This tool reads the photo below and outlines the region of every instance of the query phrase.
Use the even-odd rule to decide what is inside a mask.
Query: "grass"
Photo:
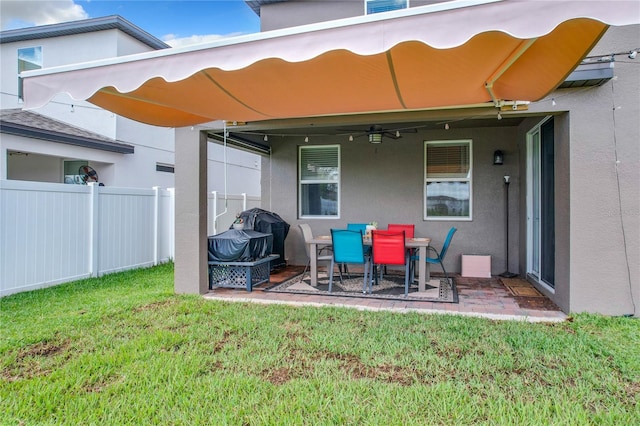
[[[456,316],[367,312],[337,308],[302,308],[205,301],[201,297],[173,294],[173,269],[171,264],[144,270],[131,271],[6,297],[0,300],[0,424],[19,425],[69,424],[73,425],[178,424],[182,425],[343,424],[409,425],[414,424],[636,424],[640,415],[640,322],[636,319],[581,315],[561,324],[533,324],[521,322],[501,322]]]

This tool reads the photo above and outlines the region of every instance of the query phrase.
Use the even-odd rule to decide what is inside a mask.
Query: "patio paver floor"
[[[216,288],[204,294],[204,298],[234,302],[247,302],[271,304],[284,304],[298,306],[339,306],[365,310],[382,310],[400,312],[415,312],[431,314],[450,314],[499,319],[523,320],[533,322],[555,322],[567,320],[567,317],[555,304],[545,297],[514,296],[497,276],[489,278],[469,278],[454,274],[458,291],[459,303],[447,303],[377,299],[362,297],[340,297],[336,296],[266,292],[265,289],[296,275],[302,272],[302,268],[295,266],[289,266],[280,270],[272,272],[270,282],[254,287],[252,293],[242,289]]]

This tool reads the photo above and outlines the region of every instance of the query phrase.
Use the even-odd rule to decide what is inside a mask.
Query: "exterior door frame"
[[[542,204],[542,197],[541,193],[542,181],[542,126],[552,119],[552,116],[546,116],[537,124],[528,131],[526,135],[526,216],[527,224],[526,245],[527,249],[526,256],[526,275],[547,289],[550,293],[555,293],[555,288],[543,279],[544,274],[542,257],[544,248],[543,247],[542,239],[544,220],[541,214]],[[536,134],[539,145],[535,151],[533,145]],[[539,222],[537,228],[535,225],[536,215]],[[535,192],[534,184],[538,184],[538,190]],[[537,208],[537,213],[533,210]]]

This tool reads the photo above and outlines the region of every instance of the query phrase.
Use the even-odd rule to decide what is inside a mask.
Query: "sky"
[[[173,0],[169,1],[133,0],[0,0],[1,30],[15,29],[113,15],[119,15],[145,31],[173,46],[177,46],[215,40],[220,38],[260,32],[259,18],[243,0]]]

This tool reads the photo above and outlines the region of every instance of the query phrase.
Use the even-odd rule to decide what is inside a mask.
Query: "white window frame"
[[[35,69],[42,69],[44,65],[43,50],[44,50],[42,46],[33,46],[29,47],[22,47],[17,49],[16,53],[18,64],[17,62],[18,80],[18,101],[22,102],[24,98],[23,87],[23,81],[20,75],[20,65],[21,51],[24,51],[32,49],[35,51],[39,50],[40,62],[39,64],[35,62],[33,62],[41,68],[32,68]]]
[[[298,156],[297,160],[298,164],[298,218],[303,219],[340,219],[341,205],[341,147],[338,143],[331,145],[302,145],[298,147]],[[327,148],[334,148],[337,150],[338,168],[338,177],[334,180],[320,180],[322,179],[307,180],[303,181],[301,167],[302,167],[301,160],[303,150],[321,149],[325,149]],[[302,200],[302,189],[304,184],[317,184],[320,183],[333,183],[337,185],[337,215],[303,215],[302,209],[303,205]]]
[[[385,13],[383,12],[378,12],[368,13],[368,4],[373,1],[378,1],[376,0],[365,0],[364,5],[364,14],[366,15],[380,13]],[[408,9],[410,6],[410,0],[404,0],[405,4],[405,7],[400,9],[393,9],[395,10]]]
[[[424,145],[423,170],[424,174],[423,187],[423,219],[429,221],[471,221],[473,217],[473,144],[471,139],[460,139],[458,140],[434,140],[424,141]],[[469,186],[469,216],[428,216],[427,203],[427,182],[468,182]],[[427,147],[432,144],[445,145],[459,145],[466,144],[469,148],[469,169],[466,177],[446,177],[428,178],[427,163]]]

